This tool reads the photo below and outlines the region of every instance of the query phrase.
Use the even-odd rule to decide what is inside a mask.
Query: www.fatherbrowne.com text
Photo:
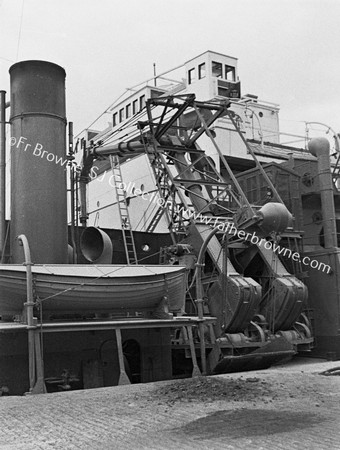
[[[276,243],[263,238],[258,237],[255,232],[251,233],[248,233],[243,230],[237,230],[235,226],[232,222],[225,222],[221,223],[221,218],[204,215],[193,210],[195,209],[180,207],[178,213],[184,218],[188,220],[192,219],[219,229],[223,232],[230,234],[244,240],[249,241],[253,244],[264,247],[265,249],[270,250],[279,255],[290,258],[296,262],[302,262],[302,264],[307,265],[314,269],[320,270],[329,274],[331,271],[331,267],[320,261],[314,259],[314,260],[307,256],[302,257],[298,252],[294,252],[290,249],[279,245]],[[135,188],[134,183],[127,184],[122,182],[116,186],[120,189],[124,190],[129,193],[140,197],[144,200],[154,203],[163,208],[173,203],[169,200],[165,201],[164,199],[158,197],[158,192],[149,193]]]

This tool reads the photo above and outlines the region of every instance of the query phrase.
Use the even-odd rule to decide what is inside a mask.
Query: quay
[[[195,450],[234,449],[275,450],[294,449],[339,450],[340,434],[340,378],[337,374],[338,362],[299,357],[285,365],[276,366],[265,370],[186,379],[39,395],[23,396],[5,396],[0,399],[0,449],[13,450],[62,449],[116,449],[182,449]],[[327,371],[335,376],[321,374]]]

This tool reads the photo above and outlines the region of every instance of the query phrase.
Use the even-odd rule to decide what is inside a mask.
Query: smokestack
[[[312,155],[317,157],[318,161],[318,170],[320,186],[322,211],[324,236],[325,248],[337,247],[337,233],[335,217],[334,197],[333,184],[331,173],[330,158],[330,146],[329,141],[325,138],[315,138],[310,141],[308,145],[309,150]]]
[[[66,172],[67,165],[66,152],[65,73],[64,69],[53,63],[42,61],[25,61],[14,64],[9,70],[11,79],[11,158],[11,263],[22,263],[22,251],[15,240],[18,235],[23,234],[27,237],[31,250],[33,263],[67,263],[67,205]]]

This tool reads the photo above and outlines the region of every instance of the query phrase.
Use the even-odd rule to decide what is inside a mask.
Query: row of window
[[[203,63],[198,66],[198,79],[202,79],[206,77],[206,65],[207,64]],[[193,68],[188,71],[188,83],[191,84],[196,80],[196,68]]]
[[[224,64],[218,62],[212,61],[211,73],[213,77],[223,78],[229,81],[235,81],[236,76],[235,75],[235,67]],[[199,80],[206,77],[206,63],[203,63],[198,66],[197,75]],[[191,84],[196,80],[196,68],[193,68],[188,71],[188,83]]]
[[[131,103],[128,104],[117,112],[113,114],[113,126],[115,126],[119,123],[132,116],[141,111],[145,106],[145,95],[143,95],[136,99]]]

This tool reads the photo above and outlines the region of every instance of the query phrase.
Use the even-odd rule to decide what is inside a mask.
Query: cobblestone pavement
[[[300,449],[340,449],[340,376],[323,376],[320,372],[340,366],[340,362],[315,362],[307,364],[293,364],[261,371],[164,382],[22,397],[0,397],[0,449],[26,450],[49,449],[204,449],[210,450],[217,449]]]

